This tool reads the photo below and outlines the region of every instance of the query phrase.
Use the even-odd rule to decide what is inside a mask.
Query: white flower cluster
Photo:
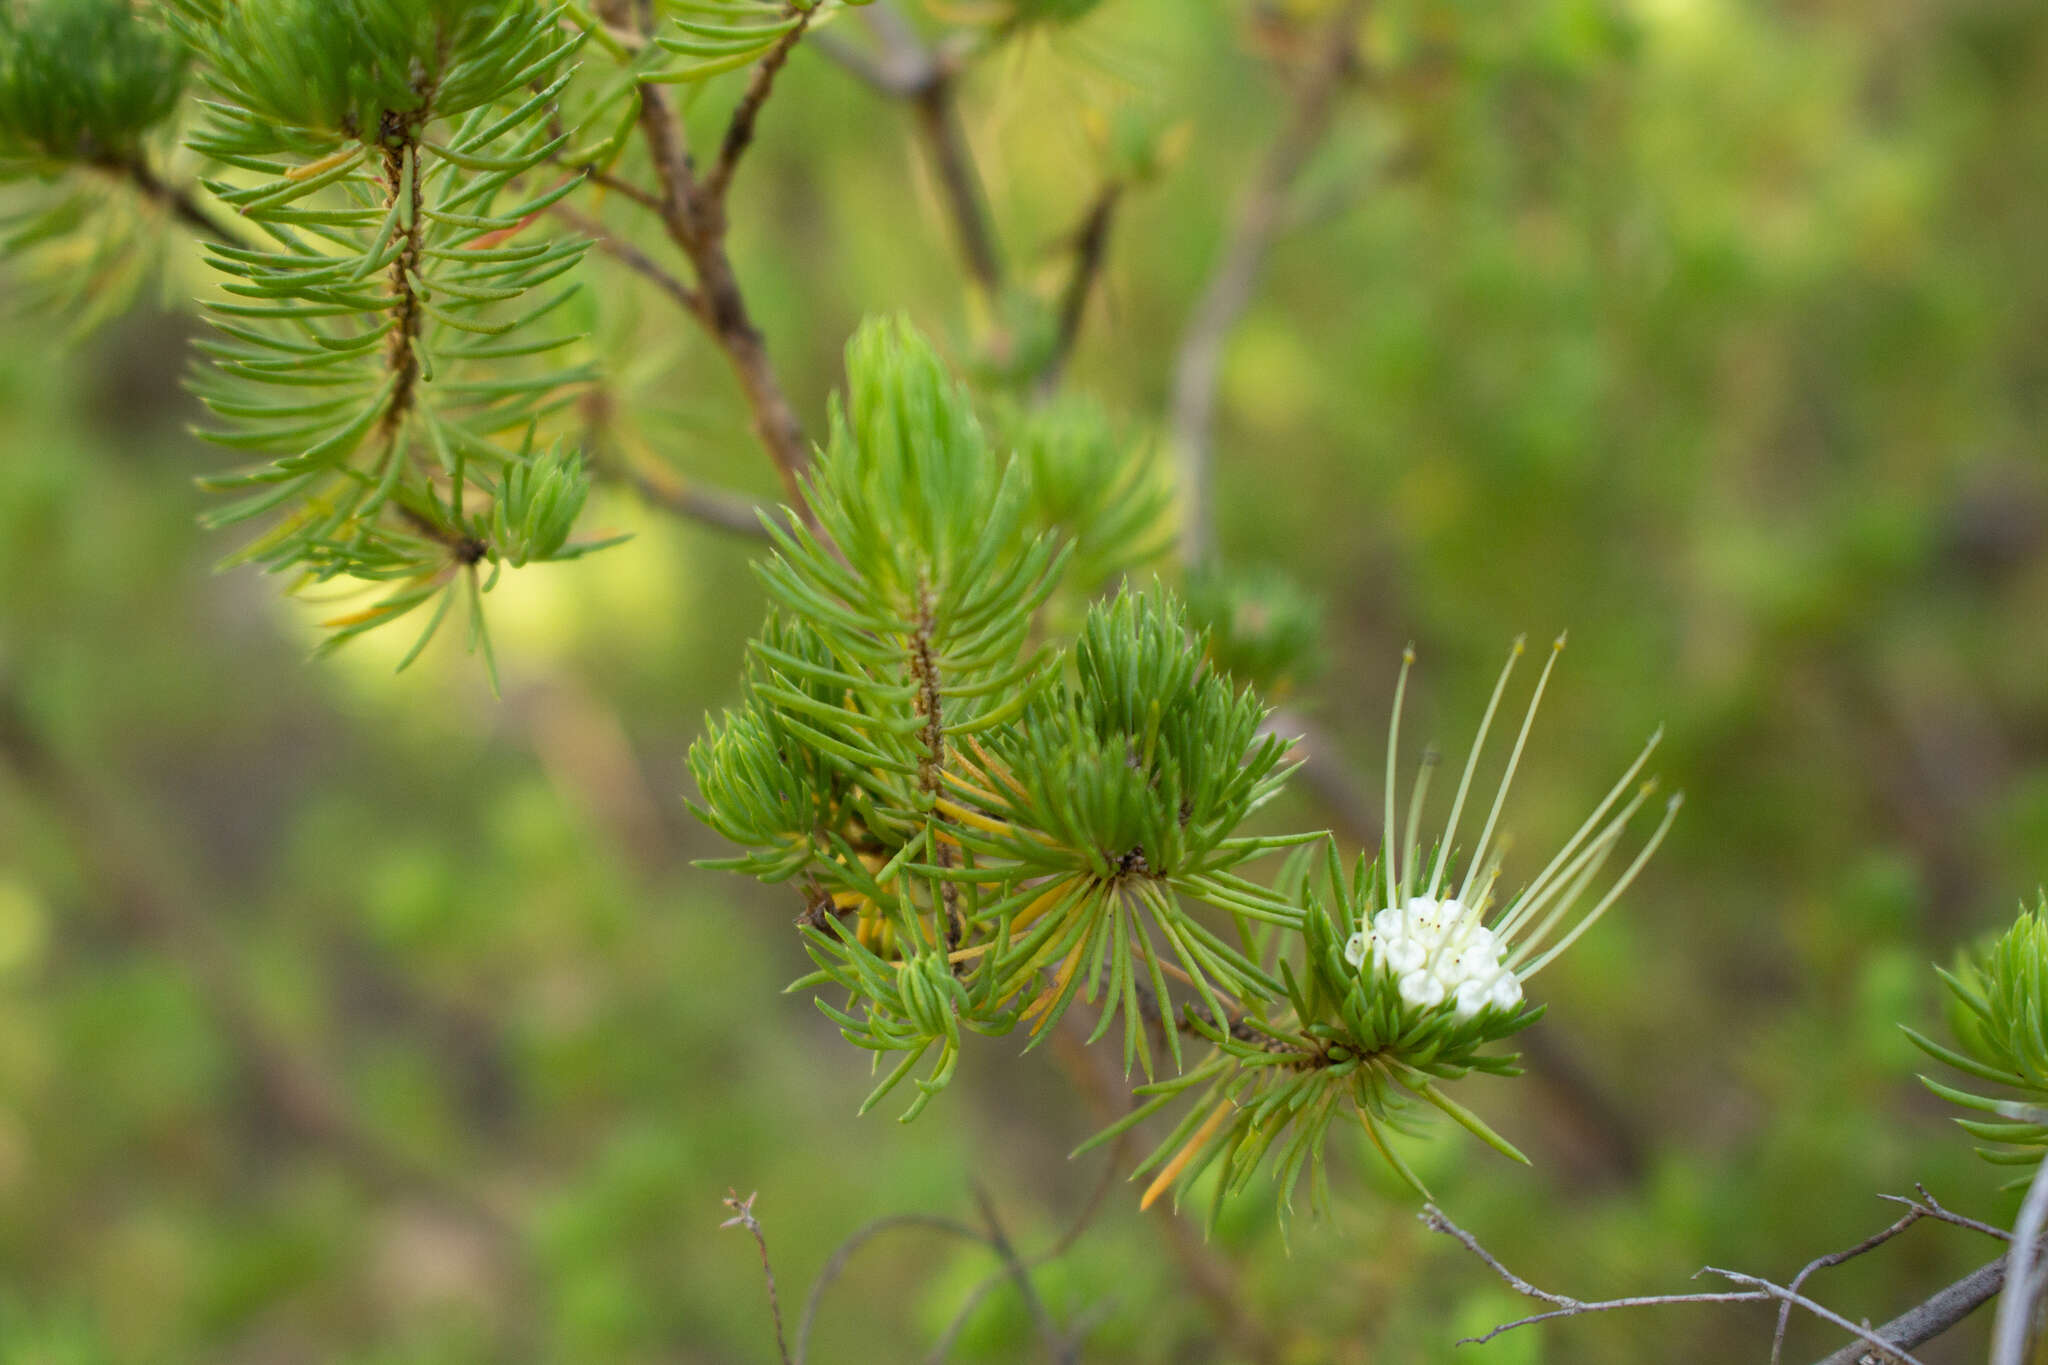
[[[1459,899],[1410,898],[1405,908],[1383,909],[1373,917],[1370,931],[1362,929],[1346,943],[1345,958],[1353,966],[1384,965],[1395,975],[1402,1000],[1420,1008],[1433,1008],[1448,1000],[1455,1002],[1455,1018],[1466,1021],[1489,1007],[1509,1011],[1522,1001],[1521,983],[1515,972],[1501,964],[1501,943]]]

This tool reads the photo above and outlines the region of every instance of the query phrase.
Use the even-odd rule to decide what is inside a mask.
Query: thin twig
[[[696,314],[725,354],[741,385],[760,441],[775,466],[789,504],[810,520],[801,482],[809,463],[809,448],[800,423],[770,359],[762,335],[752,320],[724,245],[725,218],[722,203],[704,195],[691,167],[681,123],[659,85],[642,85],[641,125],[662,191],[661,218],[671,238],[691,262],[697,275]]]
[[[140,156],[110,157],[94,162],[101,169],[130,183],[145,197],[160,205],[176,219],[200,235],[229,246],[245,246],[245,241],[226,221],[215,217],[188,190],[165,183]]]
[[[762,515],[781,516],[781,509],[766,508],[747,496],[685,480],[652,454],[638,438],[615,428],[616,399],[607,387],[599,383],[586,390],[579,405],[583,421],[582,446],[596,476],[629,483],[646,503],[658,509],[726,533],[762,541],[770,538]]]
[[[974,159],[959,118],[954,92],[954,77],[941,66],[934,64],[932,76],[909,98],[914,122],[929,157],[968,273],[991,303],[1001,295],[1006,273]]]
[[[706,488],[695,483],[670,481],[636,468],[627,473],[627,480],[647,503],[662,510],[726,533],[749,539],[767,541],[770,537],[760,518],[767,509],[737,494]]]
[[[2005,1287],[2000,1296],[1994,1320],[1990,1365],[2024,1365],[2033,1328],[2041,1286],[2037,1278],[2041,1236],[2048,1227],[2048,1162],[2043,1163],[2030,1183],[2013,1228]]]
[[[772,1270],[764,1232],[752,1209],[758,1192],[751,1193],[743,1200],[738,1197],[735,1190],[730,1190],[723,1202],[727,1208],[734,1210],[734,1216],[720,1223],[722,1230],[741,1226],[751,1234],[758,1248],[773,1320],[779,1357],[784,1365],[791,1365],[791,1357],[786,1343],[776,1279]]]
[[[1891,1240],[1928,1215],[1927,1211],[1914,1204],[1894,1223],[1845,1250],[1815,1258],[1800,1270],[1787,1287],[1796,1292],[1808,1277],[1820,1270],[1840,1265]],[[1778,1365],[1793,1304],[1789,1298],[1781,1303],[1775,1326],[1769,1365]]]
[[[1465,1339],[1458,1344],[1486,1342],[1508,1331],[1545,1321],[1619,1309],[1666,1306],[1780,1302],[1792,1304],[1851,1333],[1883,1353],[1883,1358],[1907,1365],[1921,1365],[1908,1351],[1787,1287],[1744,1273],[1706,1267],[1701,1273],[1717,1275],[1748,1288],[1727,1292],[1708,1292],[1678,1295],[1633,1296],[1599,1301],[1584,1301],[1543,1290],[1509,1270],[1468,1232],[1450,1220],[1432,1203],[1418,1216],[1432,1230],[1452,1237],[1519,1294],[1552,1305],[1551,1309],[1498,1325],[1482,1336]]]
[[[549,212],[580,235],[589,238],[600,251],[652,283],[687,312],[698,316],[702,311],[702,303],[695,291],[639,248],[613,234],[602,222],[562,200],[550,207]]]
[[[2006,1261],[2004,1255],[1941,1289],[1927,1299],[1877,1329],[1877,1334],[1898,1347],[1910,1349],[1941,1335],[1998,1294],[2005,1281]],[[1874,1354],[1871,1348],[1859,1342],[1844,1347],[1824,1358],[1818,1365],[1882,1365],[1883,1357]]]
[[[790,53],[806,34],[814,11],[804,8],[796,12],[794,25],[754,67],[748,86],[732,115],[722,141],[718,160],[704,182],[704,192],[717,201],[723,201],[739,162],[752,142],[760,111],[773,90],[775,81]]]
[[[878,94],[906,102],[935,178],[968,276],[991,302],[1002,290],[1005,273],[999,242],[989,216],[980,177],[960,122],[957,105],[958,66],[950,56],[927,45],[888,0],[877,0],[863,9],[863,19],[882,50],[877,56],[831,35],[814,43],[818,51]]]
[[[593,163],[571,161],[559,155],[548,158],[551,162],[579,175],[589,182],[609,192],[615,193],[650,212],[660,213],[661,201],[656,195]]]
[[[1049,396],[1058,386],[1077,343],[1089,302],[1108,256],[1108,245],[1124,186],[1113,180],[1100,190],[1074,237],[1072,269],[1061,297],[1058,325],[1054,346],[1036,380],[1036,391],[1041,398]]]
[[[1059,1329],[1032,1282],[1029,1268],[1016,1252],[1003,1227],[985,1187],[977,1181],[972,1188],[988,1234],[989,1245],[1002,1262],[1008,1275],[1015,1283],[1028,1313],[1053,1365],[1074,1365],[1078,1360],[1078,1349]]]
[[[1917,1200],[1891,1194],[1881,1194],[1877,1197],[1884,1201],[1902,1204],[1909,1208],[1920,1210],[1923,1216],[1964,1228],[2007,1242],[2012,1241],[2012,1232],[1987,1223],[1955,1213],[1936,1201],[1923,1184],[1916,1183]]]
[[[912,1213],[890,1215],[875,1219],[859,1227],[836,1248],[821,1269],[808,1294],[798,1326],[795,1365],[805,1365],[812,1330],[826,1291],[839,1277],[854,1254],[877,1235],[897,1228],[935,1231],[982,1245],[988,1245],[988,1239],[966,1223],[944,1216]]]
[[[1916,1358],[1901,1346],[1884,1338],[1868,1327],[1854,1322],[1813,1300],[1768,1280],[1744,1273],[1706,1266],[1704,1273],[1717,1275],[1737,1284],[1753,1286],[1757,1293],[1801,1308],[1824,1321],[1853,1334],[1883,1354],[1883,1358],[1894,1359],[1906,1365],[1920,1365]]]
[[[1023,1268],[1028,1272],[1056,1260],[1071,1248],[1099,1214],[1122,1166],[1131,1137],[1127,1129],[1112,1144],[1096,1183],[1073,1221],[1048,1247],[1023,1262]],[[942,1365],[963,1330],[983,1301],[1014,1274],[1008,1266],[981,1282],[963,1299],[953,1318],[926,1358],[926,1365]],[[1068,1329],[1067,1338],[1077,1346],[1086,1335],[1078,1321]]]
[[[1330,127],[1337,95],[1357,66],[1356,33],[1370,0],[1348,0],[1333,15],[1318,39],[1318,57],[1300,83],[1288,120],[1241,199],[1220,261],[1183,335],[1176,357],[1169,418],[1188,510],[1179,543],[1186,565],[1204,564],[1213,552],[1213,495],[1211,472],[1214,421],[1222,359],[1228,338],[1251,299],[1266,258],[1284,219],[1287,192]]]

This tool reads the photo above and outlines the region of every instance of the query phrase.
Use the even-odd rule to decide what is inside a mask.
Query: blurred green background
[[[1278,566],[1324,602],[1327,667],[1290,699],[1372,791],[1401,646],[1420,651],[1410,730],[1462,745],[1512,636],[1573,632],[1509,816],[1533,871],[1659,722],[1686,813],[1626,903],[1544,978],[1533,1078],[1467,1083],[1460,1094],[1536,1159],[1525,1171],[1452,1134],[1410,1150],[1446,1209],[1524,1276],[1579,1297],[1682,1291],[1703,1263],[1783,1278],[1895,1217],[1875,1196],[1923,1181],[1952,1208],[2004,1223],[2015,1204],[1924,1090],[1900,1021],[1944,1035],[1930,963],[2007,920],[2048,871],[2048,10],[2034,0],[1387,1],[1367,23],[1365,75],[1306,174],[1262,287],[1226,353],[1218,435],[1218,537],[1227,563]],[[1024,1255],[1046,1246],[1088,1200],[1102,1157],[1064,1158],[1097,1120],[1050,1054],[984,1041],[919,1124],[855,1118],[867,1066],[786,982],[804,970],[789,897],[690,867],[717,846],[685,813],[683,755],[706,710],[729,702],[760,605],[744,543],[602,493],[594,522],[636,532],[622,549],[513,575],[493,598],[504,700],[448,639],[399,678],[400,638],[308,664],[316,610],[248,572],[215,577],[192,478],[221,462],[185,434],[188,315],[153,296],[75,346],[52,345],[60,323],[17,308],[0,339],[0,1095],[0,1362],[737,1362],[775,1359],[758,1258],[719,1200],[753,1191],[790,1311],[841,1238],[880,1214],[974,1217],[979,1183]],[[1161,418],[1177,339],[1219,251],[1232,199],[1283,120],[1292,4],[1111,0],[1076,27],[1029,35],[974,71],[962,107],[1014,273],[1050,293],[1097,180],[1090,110],[1138,109],[1187,131],[1161,182],[1127,198],[1070,379],[1146,429]],[[1742,1307],[1605,1315],[1452,1346],[1524,1308],[1476,1262],[1417,1224],[1414,1199],[1351,1151],[1332,1218],[1280,1229],[1264,1196],[1243,1200],[1208,1247],[1119,1187],[1082,1239],[1036,1278],[1054,1313],[1092,1315],[1092,1361],[1761,1360],[1771,1315]],[[733,206],[739,271],[807,423],[819,429],[843,341],[863,314],[904,309],[972,368],[987,349],[905,112],[801,50],[768,112]],[[598,265],[598,347],[649,446],[681,470],[768,497],[773,489],[720,356],[642,283]],[[861,1250],[823,1305],[812,1361],[919,1360],[994,1262],[985,1250],[898,1228]],[[1993,1254],[1964,1231],[1930,1225],[1812,1283],[1845,1316],[1882,1321]],[[999,1291],[966,1323],[956,1360],[1040,1359],[1019,1297]],[[1922,1352],[1929,1362],[1979,1354],[1981,1321]],[[1840,1340],[1795,1319],[1790,1354],[1816,1357]],[[165,297],[207,287],[180,250]],[[1331,818],[1304,792],[1284,819],[1311,828]],[[697,109],[706,136],[734,90],[718,85]]]

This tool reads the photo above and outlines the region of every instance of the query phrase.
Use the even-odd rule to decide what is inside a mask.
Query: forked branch
[[[1511,1330],[1545,1321],[1628,1308],[1774,1302],[1782,1307],[1771,1359],[1776,1361],[1783,1332],[1783,1315],[1796,1307],[1854,1336],[1857,1342],[1826,1358],[1822,1365],[1880,1364],[1919,1365],[1911,1350],[1942,1333],[1996,1293],[2004,1278],[2004,1258],[1980,1268],[1881,1328],[1873,1329],[1852,1321],[1799,1292],[1799,1287],[1815,1271],[1845,1262],[1886,1243],[1925,1217],[1977,1227],[1973,1222],[1948,1215],[1922,1189],[1920,1202],[1906,1201],[1909,1211],[1893,1224],[1852,1247],[1811,1261],[1788,1286],[1745,1273],[1707,1267],[1699,1273],[1721,1277],[1740,1288],[1691,1294],[1632,1296],[1589,1302],[1544,1290],[1512,1272],[1468,1233],[1431,1204],[1419,1215],[1426,1226],[1455,1240],[1517,1293],[1550,1306],[1543,1311],[1497,1325],[1471,1342],[1484,1342]]]

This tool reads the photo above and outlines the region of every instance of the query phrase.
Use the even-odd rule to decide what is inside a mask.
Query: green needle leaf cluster
[[[952,1077],[966,1035],[1028,1032],[1027,1051],[1078,1004],[1092,1016],[1086,1042],[1099,1043],[1120,1023],[1124,1071],[1143,1070],[1136,1110],[1089,1142],[1091,1147],[1173,1108],[1176,1122],[1138,1170],[1153,1174],[1145,1203],[1215,1173],[1212,1210],[1263,1172],[1275,1178],[1284,1211],[1304,1174],[1327,1199],[1326,1142],[1335,1127],[1358,1134],[1419,1191],[1422,1185],[1388,1140],[1427,1106],[1516,1161],[1522,1154],[1444,1089],[1468,1073],[1517,1074],[1499,1045],[1541,1017],[1521,987],[1624,892],[1667,831],[1678,802],[1603,895],[1592,888],[1651,789],[1636,782],[1654,739],[1541,875],[1496,907],[1497,821],[1562,640],[1545,663],[1463,878],[1450,876],[1461,815],[1522,641],[1503,669],[1440,839],[1419,839],[1431,750],[1409,806],[1398,878],[1388,864],[1358,862],[1347,875],[1329,835],[1254,830],[1291,770],[1263,700],[1217,668],[1218,648],[1167,590],[1122,588],[1091,606],[1064,650],[1048,637],[1046,604],[1083,557],[1072,544],[1121,514],[1114,499],[1090,501],[1053,443],[994,445],[933,350],[901,321],[867,325],[847,348],[848,392],[807,488],[816,521],[766,520],[776,550],[758,571],[775,605],[750,651],[743,705],[712,724],[691,755],[703,819],[741,848],[711,865],[802,889],[801,934],[817,969],[790,987],[829,992],[816,1003],[877,1066],[870,1106],[914,1076],[913,1118]],[[1302,626],[1289,625],[1292,647],[1236,645],[1251,658],[1299,660]],[[1278,878],[1262,883],[1245,874],[1255,858],[1292,848]],[[999,412],[998,432],[1031,431],[1030,417]],[[1106,453],[1113,488],[1127,465]],[[1039,431],[1074,430],[1071,412]]]
[[[1283,574],[1271,568],[1235,569],[1209,564],[1191,571],[1187,589],[1191,617],[1207,628],[1211,657],[1221,669],[1258,686],[1276,697],[1282,697],[1321,670],[1321,604]]]
[[[67,340],[83,336],[130,304],[149,281],[161,278],[169,241],[167,204],[149,200],[151,155],[169,140],[187,80],[189,53],[176,36],[148,20],[131,0],[0,0],[0,182],[23,182],[0,205],[0,253],[16,303],[60,327]]]
[[[672,16],[667,30],[656,35],[655,46],[673,60],[642,78],[656,83],[691,84],[754,64],[789,37],[843,6],[833,0],[723,0],[690,0],[668,7]]]
[[[1040,526],[1060,528],[1073,547],[1066,580],[1071,591],[1089,595],[1163,556],[1173,546],[1172,491],[1152,444],[1131,439],[1095,401],[1078,394],[1061,393],[1036,404],[1008,398],[995,406],[991,424],[1000,439],[1028,469],[1033,515]]]
[[[1904,1031],[1924,1052],[1974,1079],[1999,1088],[1989,1095],[1922,1076],[1923,1083],[1937,1095],[1988,1117],[1956,1120],[1970,1135],[1996,1145],[1978,1148],[1979,1155],[1993,1164],[2022,1168],[2015,1185],[2026,1183],[2048,1149],[2048,896],[2033,911],[2022,909],[2014,925],[1989,948],[1963,955],[1954,971],[1936,969],[1951,993],[1950,1019],[1957,1046],[1945,1047],[1909,1027]]]
[[[820,25],[845,8],[869,4],[873,0],[677,0],[662,7],[668,22],[647,44],[639,45],[610,27],[582,0],[570,0],[563,6],[567,16],[624,68],[624,79],[613,84],[600,102],[626,97],[639,84],[697,87],[715,76],[748,67],[795,42],[807,30]]]
[[[1284,742],[1258,734],[1264,707],[1209,668],[1170,596],[1126,591],[1091,613],[1067,661],[1035,637],[1040,610],[1073,562],[1067,523],[1042,520],[1029,459],[998,453],[976,417],[971,397],[904,322],[869,324],[848,345],[848,390],[807,490],[817,525],[768,520],[777,550],[758,571],[776,607],[750,654],[746,705],[713,724],[691,755],[704,819],[746,850],[716,865],[805,887],[804,933],[820,971],[802,984],[843,987],[846,1004],[820,1003],[857,1045],[900,1056],[876,1090],[879,1099],[934,1048],[939,1055],[914,1110],[949,1076],[962,1029],[1000,1035],[1028,1022],[1037,1038],[1077,999],[1104,1002],[1096,1037],[1124,1018],[1126,1062],[1153,1065],[1147,1029],[1172,1018],[1178,994],[1220,1011],[1224,995],[1279,989],[1240,949],[1250,924],[1299,916],[1228,870],[1285,840],[1240,837],[1237,827],[1280,787]],[[1184,897],[1215,906],[1213,922],[1193,914]],[[1178,1029],[1165,1029],[1178,1066]]]
[[[98,163],[133,156],[145,135],[175,112],[184,84],[188,53],[174,35],[142,21],[130,0],[8,0],[0,5],[0,158],[52,163]]]
[[[536,442],[595,375],[591,367],[547,360],[575,340],[558,322],[586,243],[546,236],[534,222],[579,182],[546,166],[571,137],[554,124],[576,44],[553,8],[527,0],[171,0],[172,19],[201,57],[201,74],[216,96],[190,146],[230,173],[206,186],[253,230],[251,245],[212,245],[224,297],[207,308],[215,333],[193,387],[220,421],[202,434],[254,460],[205,484],[236,496],[208,519],[215,527],[267,520],[267,528],[230,559],[293,575],[298,584],[372,585],[373,603],[329,620],[328,648],[431,605],[410,661],[438,629],[456,595],[469,599],[471,644],[490,654],[479,603],[503,566],[570,558],[597,547],[569,539],[589,486],[581,458]]]
[[[1496,1151],[1526,1165],[1528,1159],[1439,1085],[1477,1071],[1506,1076],[1521,1074],[1515,1056],[1486,1050],[1537,1022],[1542,1006],[1485,1010],[1461,1020],[1451,1003],[1420,1007],[1404,999],[1388,969],[1361,969],[1347,960],[1344,946],[1390,897],[1379,864],[1359,861],[1346,876],[1332,841],[1324,844],[1324,891],[1319,892],[1298,863],[1282,881],[1305,906],[1297,945],[1270,934],[1263,939],[1283,988],[1259,1011],[1226,1025],[1213,1015],[1193,1017],[1194,1028],[1216,1048],[1207,1063],[1137,1089],[1142,1104],[1080,1148],[1086,1151],[1160,1112],[1185,1103],[1179,1122],[1136,1168],[1154,1175],[1143,1202],[1186,1190],[1214,1166],[1220,1171],[1210,1190],[1212,1222],[1228,1197],[1244,1189],[1269,1159],[1284,1209],[1305,1173],[1317,1208],[1329,1199],[1325,1147],[1332,1128],[1358,1126],[1374,1150],[1420,1195],[1429,1193],[1387,1136],[1416,1133],[1412,1113],[1421,1103],[1436,1108]]]

